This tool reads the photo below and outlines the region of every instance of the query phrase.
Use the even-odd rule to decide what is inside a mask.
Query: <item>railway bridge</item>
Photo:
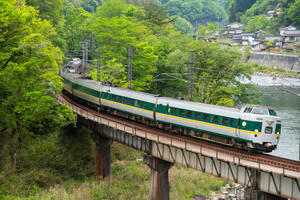
[[[116,141],[136,149],[145,153],[144,161],[151,169],[150,200],[165,200],[169,199],[168,169],[175,163],[207,173],[218,177],[222,177],[234,182],[247,186],[249,189],[246,196],[247,199],[300,199],[300,162],[268,155],[260,154],[251,154],[232,148],[190,138],[181,137],[170,134],[163,130],[156,129],[114,116],[104,114],[83,106],[63,95],[58,97],[59,102],[68,106],[78,115],[78,122],[77,126],[85,126],[93,131],[96,142],[96,162],[95,175],[97,179],[104,179],[111,176],[110,145],[111,141]]]

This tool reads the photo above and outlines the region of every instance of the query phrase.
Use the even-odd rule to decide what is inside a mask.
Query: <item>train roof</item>
[[[64,73],[67,77],[71,77],[76,82],[94,89],[99,90],[102,86],[101,90],[114,94],[124,96],[128,96],[126,97],[137,99],[148,102],[155,103],[157,97],[159,98],[159,103],[165,105],[169,103],[172,106],[184,109],[187,109],[187,105],[189,110],[198,110],[204,112],[214,113],[219,114],[217,113],[223,112],[226,116],[226,114],[234,112],[235,113],[239,113],[240,109],[233,108],[202,103],[189,101],[166,97],[158,97],[159,96],[153,94],[122,88],[103,85],[101,83],[94,80],[82,79],[82,76],[78,74],[70,73]]]

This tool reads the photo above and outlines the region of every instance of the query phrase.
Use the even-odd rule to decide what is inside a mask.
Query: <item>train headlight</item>
[[[266,120],[268,124],[268,125],[272,125],[274,121],[272,120]]]
[[[255,129],[255,132],[258,132],[258,129]]]
[[[268,142],[269,143],[265,143],[266,148],[267,147],[271,147],[272,145],[272,144]]]

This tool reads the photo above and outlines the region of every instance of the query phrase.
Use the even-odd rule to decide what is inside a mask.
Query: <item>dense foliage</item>
[[[101,81],[109,81],[120,87],[127,87],[128,51],[130,46],[133,50],[132,62],[133,68],[133,89],[173,97],[182,97],[188,100],[188,75],[189,51],[194,51],[194,101],[220,105],[231,106],[253,101],[255,96],[245,92],[250,86],[241,84],[236,78],[249,77],[250,72],[240,58],[241,54],[229,47],[194,40],[192,36],[182,32],[192,32],[194,27],[199,26],[198,36],[207,37],[217,31],[217,26],[208,22],[219,22],[226,19],[222,1],[191,0],[187,1],[175,0],[148,1],[138,0],[112,0],[108,1],[96,0],[74,0],[70,1],[54,0],[43,1],[39,0],[0,0],[0,138],[0,157],[5,159],[0,160],[0,195],[24,190],[25,195],[40,187],[47,187],[70,178],[80,178],[91,174],[93,158],[90,153],[93,148],[91,139],[86,135],[61,128],[75,121],[75,117],[68,108],[57,103],[55,97],[61,92],[62,84],[58,71],[64,60],[82,56],[81,44],[85,40],[89,40],[89,61],[91,68],[89,75],[96,79],[96,66],[98,61],[94,55],[101,50]],[[19,188],[13,188],[18,176],[25,177]],[[95,49],[92,48],[91,35],[95,37]],[[288,11],[293,15],[298,14],[296,9]],[[80,157],[75,153],[81,152]]]
[[[227,0],[225,6],[229,16],[229,21],[232,22],[240,21],[240,17],[244,14],[244,12],[252,6],[256,1],[257,0]]]
[[[279,28],[288,26],[293,25],[299,28],[300,26],[300,0],[253,0],[249,1],[237,0],[228,0],[226,3],[226,8],[229,15],[229,21],[232,22],[236,21],[241,22],[247,25],[251,23],[251,28],[246,28],[249,30],[254,30],[261,29],[271,33],[278,33]],[[274,11],[274,18],[267,20],[266,17],[268,11]],[[255,25],[255,23],[259,23],[259,25]],[[279,12],[278,16],[276,12]],[[255,26],[256,28],[252,27]]]

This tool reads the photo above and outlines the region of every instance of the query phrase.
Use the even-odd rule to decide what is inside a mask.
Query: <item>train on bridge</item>
[[[279,141],[281,129],[281,121],[274,110],[268,107],[256,105],[247,105],[239,109],[200,103],[195,102],[164,97],[147,93],[102,84],[96,81],[85,79],[82,75],[75,73],[63,68],[59,71],[64,83],[63,92],[70,97],[80,102],[96,109],[100,112],[105,112],[151,126],[166,130],[171,133],[176,134],[180,134],[197,138],[208,140],[246,150],[251,151],[266,152],[270,152],[276,148]]]

